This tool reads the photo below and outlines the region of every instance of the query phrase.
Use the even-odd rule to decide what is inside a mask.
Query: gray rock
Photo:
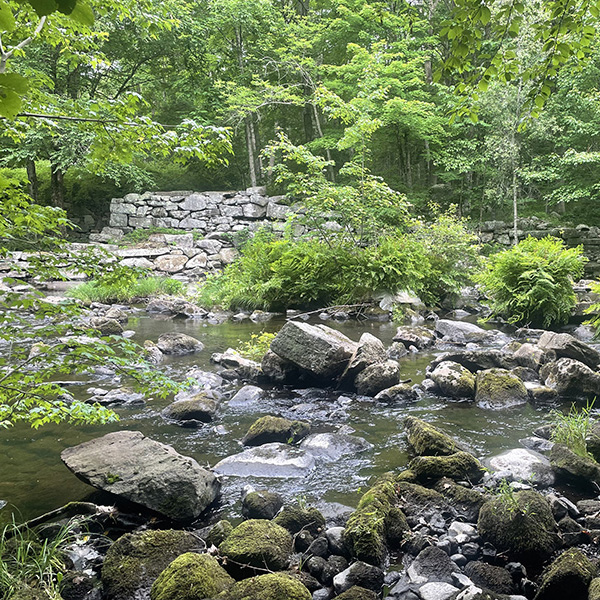
[[[524,343],[513,353],[513,357],[519,365],[525,367],[538,371],[543,364],[549,360],[548,352],[539,346],[531,343]]]
[[[84,481],[97,488],[125,498],[178,521],[194,520],[216,499],[220,490],[220,483],[213,473],[199,466],[195,460],[177,453],[172,447],[155,441],[136,431],[118,431],[65,450],[61,454],[61,458],[68,468]]]
[[[323,325],[315,326],[294,321],[288,321],[271,343],[271,350],[284,359],[296,365],[317,378],[330,379],[342,373],[356,350],[357,344],[339,332]]]
[[[220,474],[246,477],[251,476],[257,477],[294,478],[304,477],[317,466],[313,455],[302,449],[279,443],[270,443],[250,448],[240,453],[228,457],[215,464],[214,471]]]
[[[355,585],[374,591],[379,592],[383,584],[384,578],[384,574],[382,570],[377,567],[368,564],[361,561],[357,561],[349,567],[334,577],[333,583],[336,593],[340,594],[349,589]]]
[[[373,396],[383,390],[398,384],[400,377],[400,371],[398,363],[392,360],[386,360],[385,362],[369,365],[356,376],[354,383],[357,392],[362,395]]]
[[[432,546],[421,551],[407,570],[407,574],[411,582],[419,584],[429,582],[444,582],[449,584],[453,583],[453,573],[458,570],[456,565],[442,549]]]
[[[458,588],[448,583],[442,582],[431,582],[423,585],[419,588],[419,594],[422,600],[447,600],[459,591]]]
[[[239,390],[231,399],[229,402],[229,406],[234,407],[243,407],[257,402],[264,396],[264,391],[259,387],[251,385],[246,385]]]
[[[498,410],[515,406],[526,403],[529,396],[526,388],[521,380],[508,370],[502,369],[490,369],[477,372],[476,382],[475,399],[480,407]]]
[[[435,383],[439,391],[442,395],[454,398],[473,398],[475,395],[475,376],[466,368],[458,363],[450,361],[443,361],[436,366],[429,376]]]
[[[159,336],[156,344],[163,354],[182,355],[198,352],[203,350],[204,346],[200,341],[188,335],[180,333],[164,333]]]
[[[188,257],[184,255],[164,255],[156,258],[154,262],[154,268],[159,271],[170,273],[174,273],[182,271],[188,261]]]
[[[377,401],[389,403],[398,403],[416,401],[418,398],[418,392],[409,384],[401,383],[383,390],[376,394],[375,399]]]
[[[370,333],[367,332],[362,334],[357,345],[356,349],[339,381],[351,380],[355,378],[358,374],[371,365],[385,362],[387,358],[386,350],[382,342]]]
[[[99,331],[103,336],[116,335],[120,335],[123,333],[124,329],[120,322],[117,319],[104,317],[95,317],[90,320],[91,327]]]
[[[261,363],[261,368],[264,375],[272,381],[279,383],[291,382],[297,378],[299,374],[298,367],[292,363],[280,357],[269,349],[263,357]]]
[[[336,433],[320,433],[311,435],[301,442],[300,447],[305,450],[311,453],[316,457],[331,461],[335,461],[347,455],[354,455],[369,449],[373,448],[373,445],[360,437]]]
[[[393,339],[393,341],[402,343],[406,348],[413,346],[420,350],[433,346],[436,338],[433,332],[429,329],[425,327],[413,326],[402,326],[397,329],[397,332]]]
[[[185,427],[196,427],[202,423],[206,423],[211,421],[215,418],[218,407],[218,403],[215,399],[207,397],[205,393],[200,393],[191,397],[173,402],[162,411],[164,417],[174,421],[178,424]]]
[[[587,344],[566,333],[545,332],[540,338],[537,345],[543,350],[552,351],[556,354],[557,358],[569,358],[581,362],[592,369],[596,369],[600,364],[600,352]]]
[[[446,340],[451,342],[462,343],[475,342],[477,343],[489,341],[496,337],[496,333],[482,328],[477,325],[471,323],[460,321],[455,321],[444,319],[437,319],[435,326],[435,331],[439,333]]]
[[[600,391],[600,375],[581,362],[571,358],[560,358],[559,360],[548,363],[541,368],[540,375],[547,387],[555,390],[560,396],[585,397],[596,396]]]
[[[439,356],[429,364],[431,370],[435,369],[437,365],[444,361],[452,361],[460,364],[471,372],[475,373],[481,370],[496,368],[511,369],[519,365],[506,351],[494,349],[478,349],[476,350],[467,350],[459,352],[448,352]]]
[[[555,481],[555,477],[549,460],[542,455],[534,451],[522,448],[518,448],[505,451],[488,459],[484,463],[493,473],[505,471],[509,471],[511,475],[512,480],[525,482],[535,486],[548,487],[553,485]]]

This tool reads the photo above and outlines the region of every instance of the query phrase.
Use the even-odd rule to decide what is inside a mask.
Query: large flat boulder
[[[220,490],[220,483],[214,474],[198,465],[194,459],[181,455],[170,446],[155,441],[136,431],[118,431],[64,450],[61,457],[66,466],[85,482],[99,489],[115,494],[175,520],[186,521],[196,519],[216,498]]]
[[[556,391],[560,396],[581,397],[595,397],[600,391],[600,374],[594,371],[580,361],[570,358],[561,358],[556,361],[545,364],[540,371],[540,377],[547,387]]]
[[[435,326],[435,330],[445,341],[457,343],[466,343],[473,342],[478,343],[492,340],[495,336],[495,332],[484,329],[477,325],[472,323],[445,319],[437,319]]]
[[[357,344],[339,332],[323,325],[315,326],[301,322],[290,321],[286,323],[271,343],[270,349],[280,357],[292,363],[315,377],[322,379],[329,379],[337,377],[344,371],[357,349]]]

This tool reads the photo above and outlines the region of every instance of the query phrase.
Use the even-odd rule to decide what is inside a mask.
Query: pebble
[[[457,553],[450,556],[451,559],[457,566],[462,567],[466,565],[468,561],[468,560],[463,554]]]

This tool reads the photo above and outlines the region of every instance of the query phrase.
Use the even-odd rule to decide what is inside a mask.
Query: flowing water
[[[158,441],[170,444],[180,453],[194,457],[201,465],[212,466],[221,459],[242,450],[240,440],[254,419],[266,414],[277,414],[290,418],[307,418],[296,407],[310,399],[309,418],[315,432],[332,432],[347,424],[374,446],[372,450],[331,463],[320,464],[307,478],[285,479],[224,478],[221,504],[217,507],[221,515],[235,518],[239,513],[241,488],[247,484],[279,492],[288,500],[301,497],[318,505],[333,502],[355,507],[363,489],[374,476],[403,467],[407,461],[401,421],[406,414],[413,414],[441,427],[448,433],[468,445],[482,458],[520,445],[519,439],[530,435],[535,427],[548,421],[548,409],[536,409],[529,404],[501,411],[484,410],[465,402],[449,402],[427,394],[410,404],[391,405],[368,401],[338,399],[340,394],[330,390],[271,390],[266,399],[243,409],[228,407],[224,401],[217,420],[198,429],[181,428],[165,422],[159,412],[169,401],[149,399],[145,406],[117,408],[120,422],[105,426],[47,426],[37,431],[21,426],[0,432],[0,520],[5,520],[14,511],[21,519],[28,519],[72,501],[86,498],[93,490],[77,479],[61,462],[60,454],[63,449],[115,430],[124,429],[138,430]],[[199,354],[168,358],[159,366],[175,379],[183,380],[191,366],[214,371],[210,356],[249,339],[252,333],[277,330],[283,325],[283,319],[257,324],[247,321],[240,323],[207,324],[203,321],[158,318],[139,313],[127,326],[136,331],[135,339],[141,343],[146,339],[156,340],[160,334],[174,331],[189,334],[202,341],[206,348]],[[369,331],[389,346],[396,329],[392,323],[354,322],[336,323],[328,320],[327,325],[337,328],[356,341],[364,331]],[[419,384],[434,354],[418,353],[400,359],[402,378]],[[68,388],[77,397],[87,397],[86,388],[107,385],[110,380],[91,379]]]

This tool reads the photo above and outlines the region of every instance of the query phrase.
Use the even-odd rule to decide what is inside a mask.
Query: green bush
[[[125,278],[119,281],[108,281],[93,280],[79,285],[70,290],[69,296],[87,302],[99,302],[106,303],[123,302],[127,303],[135,299],[144,299],[161,294],[174,295],[183,293],[184,289],[183,283],[175,279],[155,277]]]
[[[315,239],[277,239],[269,232],[261,232],[245,245],[238,260],[227,267],[222,274],[209,278],[200,291],[199,303],[209,306],[219,305],[225,308],[268,309],[301,308],[353,303],[367,300],[373,292],[419,289],[422,276],[422,265],[428,263],[423,248],[404,234],[391,235],[380,240],[379,244],[362,248],[347,242],[339,242],[334,245]]]
[[[491,256],[485,269],[479,274],[478,279],[491,299],[493,313],[505,317],[511,323],[545,327],[566,322],[570,316],[577,300],[572,287],[573,280],[581,278],[587,259],[583,256],[581,247],[567,249],[562,241],[549,236],[539,240],[529,237],[510,249]]]

